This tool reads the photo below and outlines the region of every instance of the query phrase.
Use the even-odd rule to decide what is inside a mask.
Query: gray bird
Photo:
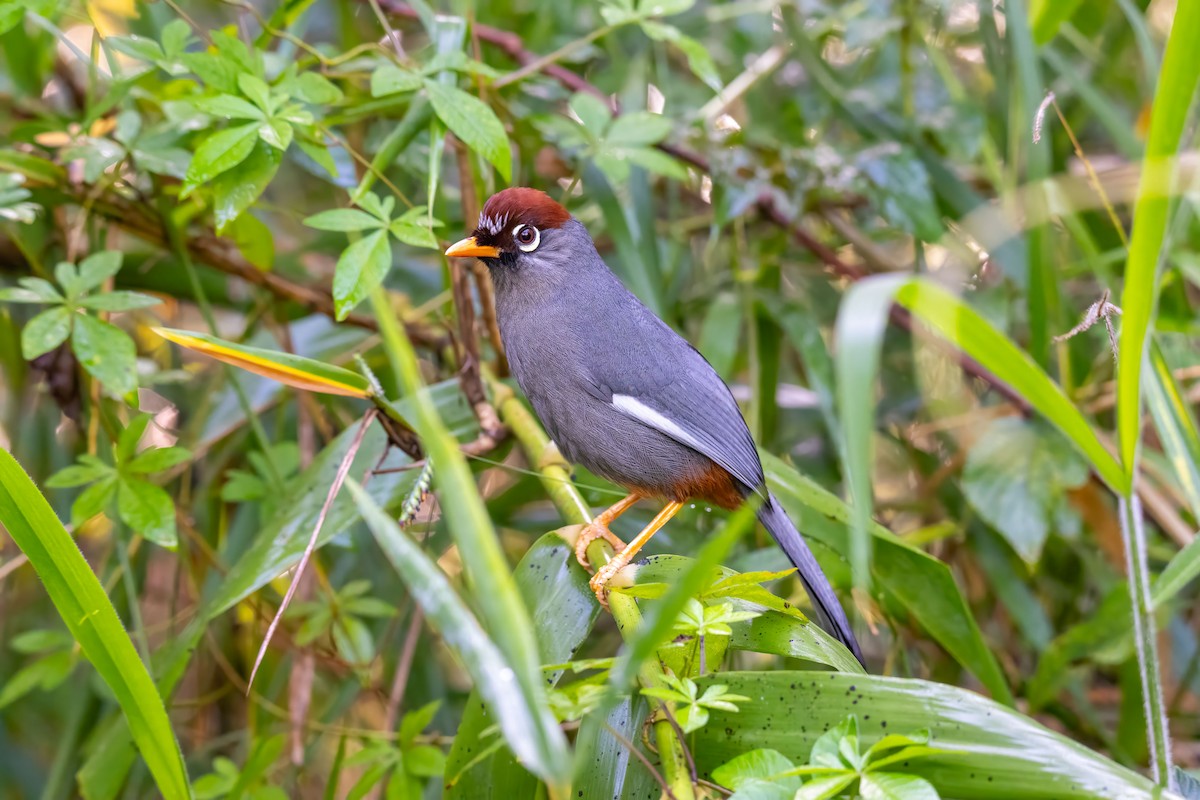
[[[756,493],[764,499],[757,516],[796,567],[821,623],[862,662],[863,656],[844,611],[814,556],[778,501],[768,491],[755,445],[730,389],[701,354],[628,291],[601,258],[585,226],[542,191],[520,187],[503,190],[488,199],[473,235],[449,247],[446,256],[481,258],[493,280],[500,334],[514,376],[564,457],[629,490],[629,496],[596,517],[576,541],[576,557],[587,568],[586,546],[597,537],[609,540],[618,553],[591,578],[591,586],[603,603],[608,582],[689,499],[697,498],[732,510]],[[642,497],[666,500],[666,506],[628,546],[608,530],[610,523]]]

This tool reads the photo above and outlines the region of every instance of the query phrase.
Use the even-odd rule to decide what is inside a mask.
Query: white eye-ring
[[[536,227],[523,224],[515,226],[512,232],[513,237],[519,248],[524,252],[531,252],[537,249],[540,243],[540,232]]]

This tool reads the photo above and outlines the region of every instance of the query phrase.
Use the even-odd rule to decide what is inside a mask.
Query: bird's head
[[[486,203],[480,215],[477,226],[472,235],[454,244],[446,250],[446,255],[452,257],[478,257],[490,267],[514,267],[552,255],[561,229],[572,219],[569,212],[543,192],[532,188],[514,187],[495,193]]]

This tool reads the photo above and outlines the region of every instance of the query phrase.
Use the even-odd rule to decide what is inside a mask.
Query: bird
[[[732,510],[758,494],[760,521],[796,567],[819,622],[864,664],[863,655],[843,608],[813,554],[776,497],[769,492],[754,441],[730,389],[703,355],[631,293],[603,260],[584,224],[546,193],[529,187],[510,187],[491,196],[481,210],[474,232],[445,250],[446,257],[480,259],[490,273],[501,340],[513,376],[564,457],[627,490],[627,496],[593,518],[576,540],[575,556],[588,569],[587,546],[599,537],[611,542],[616,553],[589,581],[600,603],[606,604],[608,583],[689,500],[699,499]],[[659,514],[627,544],[611,533],[610,524],[641,499],[666,502]]]

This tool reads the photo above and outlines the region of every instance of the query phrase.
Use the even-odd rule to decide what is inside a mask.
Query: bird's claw
[[[621,552],[626,546],[624,542],[609,530],[608,526],[594,522],[586,525],[580,533],[575,543],[575,555],[578,562],[585,569],[590,569],[591,565],[587,553],[588,547],[597,539],[602,538],[611,544],[617,553]]]
[[[607,610],[609,608],[608,601],[609,589],[608,585],[612,580],[630,561],[629,557],[619,552],[614,558],[598,570],[589,581],[589,585],[601,606]]]

